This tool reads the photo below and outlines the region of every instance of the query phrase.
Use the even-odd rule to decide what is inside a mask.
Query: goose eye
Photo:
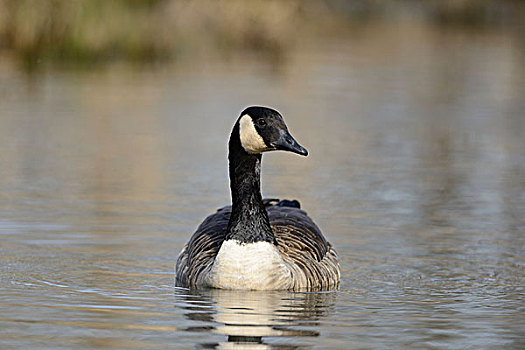
[[[260,127],[265,127],[267,124],[265,120],[263,119],[258,119],[257,121],[257,125]]]

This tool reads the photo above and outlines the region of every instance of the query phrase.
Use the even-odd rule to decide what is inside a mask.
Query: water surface
[[[348,37],[304,44],[277,65],[248,56],[224,63],[212,62],[152,69],[116,66],[92,72],[51,71],[26,76],[5,62],[0,65],[0,343],[1,349],[138,348],[142,349],[187,348],[317,348],[518,349],[524,347],[525,143],[525,70],[523,42],[499,32],[452,29],[444,31],[424,26],[370,26]],[[298,198],[339,252],[343,276],[340,291],[328,293],[193,291],[173,287],[173,268],[179,251],[203,218],[229,201],[226,155],[226,140],[240,110],[255,103],[279,108],[297,140],[311,151],[308,157],[274,153],[263,156],[263,194],[269,197]]]

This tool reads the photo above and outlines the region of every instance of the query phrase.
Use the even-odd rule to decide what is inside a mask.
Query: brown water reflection
[[[523,42],[503,31],[440,30],[423,24],[397,24],[365,25],[347,36],[322,42],[306,42],[277,67],[251,56],[239,57],[229,62],[195,62],[190,65],[139,70],[119,65],[95,72],[67,72],[49,71],[29,78],[3,62],[0,69],[0,348],[152,348],[236,345],[241,335],[268,347],[310,348],[522,348],[523,336],[525,169],[524,120],[525,72]],[[342,262],[343,278],[340,291],[334,294],[265,294],[174,291],[173,268],[178,252],[203,217],[229,201],[226,161],[226,140],[238,112],[251,103],[269,105],[281,110],[295,137],[311,151],[308,159],[286,154],[268,154],[263,161],[263,193],[267,196],[298,198],[338,250]]]

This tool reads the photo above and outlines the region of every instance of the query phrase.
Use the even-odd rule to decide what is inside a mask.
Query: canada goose
[[[262,153],[275,150],[289,151],[305,156],[309,153],[291,136],[281,115],[275,110],[264,107],[249,107],[243,111],[233,127],[229,142],[229,170],[232,205],[224,207],[205,219],[182,250],[176,262],[176,285],[195,288],[207,288],[265,290],[326,290],[338,286],[340,274],[336,252],[326,240],[319,229],[302,209],[297,201],[263,200],[260,191],[260,170]]]

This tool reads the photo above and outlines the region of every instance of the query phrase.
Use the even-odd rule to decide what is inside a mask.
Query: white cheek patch
[[[239,129],[241,144],[245,151],[249,153],[256,154],[264,152],[268,149],[263,139],[259,134],[255,128],[252,118],[248,114],[241,117],[239,124],[240,128]]]

